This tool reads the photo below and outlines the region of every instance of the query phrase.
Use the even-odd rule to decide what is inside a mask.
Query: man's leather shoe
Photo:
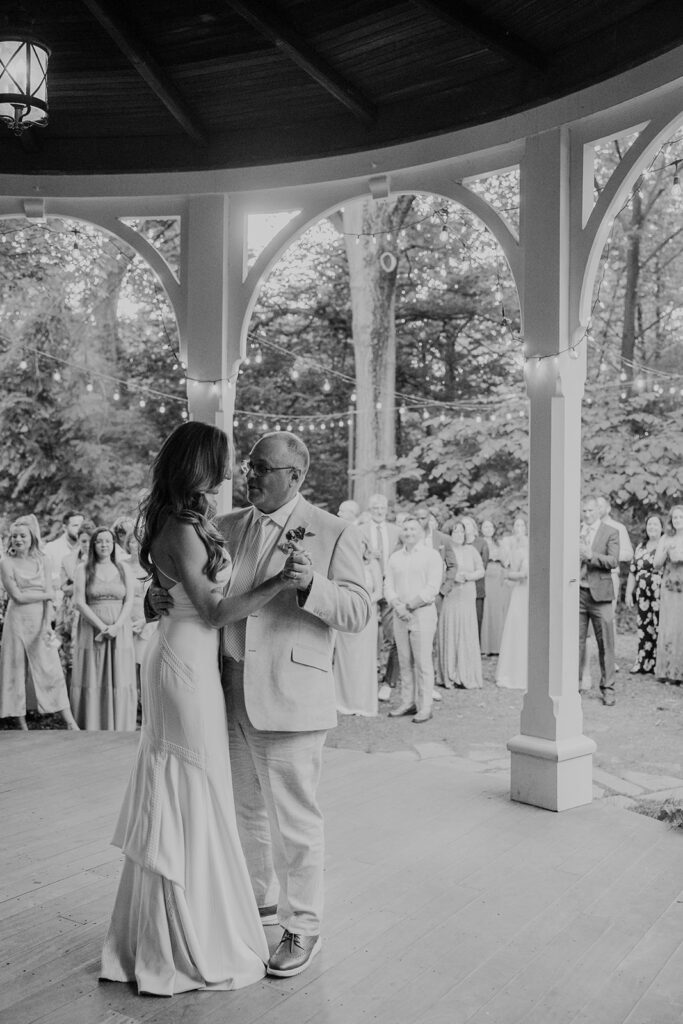
[[[265,926],[278,924],[277,911],[277,905],[271,905],[258,908],[261,924]]]
[[[412,719],[413,723],[424,723],[432,718],[432,711],[421,711]]]
[[[388,712],[388,717],[396,717],[408,715],[415,715],[417,711],[416,705],[412,704],[400,704],[397,708],[393,709]]]
[[[321,948],[321,935],[309,936],[301,935],[284,930],[281,941],[270,958],[267,967],[267,973],[272,976],[279,977],[290,977],[298,974],[307,968],[311,961]]]
[[[605,706],[614,706],[616,702],[614,696],[610,694],[603,694],[602,701]]]

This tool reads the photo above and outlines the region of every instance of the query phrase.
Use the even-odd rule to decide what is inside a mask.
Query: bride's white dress
[[[235,989],[262,979],[269,954],[237,832],[229,757],[226,715],[218,667],[219,631],[203,624],[180,583],[172,587],[174,605],[148,646],[142,666],[143,721],[139,747],[112,842],[123,850],[125,858],[108,934],[103,948],[101,978],[116,981],[137,981],[138,991],[165,996],[194,989]]]

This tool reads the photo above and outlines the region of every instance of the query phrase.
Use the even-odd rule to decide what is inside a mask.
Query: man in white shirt
[[[387,522],[388,500],[384,494],[375,494],[370,497],[367,510],[371,519],[359,527],[361,534],[367,541],[371,549],[378,552],[381,576],[384,580],[388,559],[398,546],[400,530],[396,524]],[[378,644],[378,656],[382,681],[378,694],[379,701],[389,701],[398,677],[398,660],[394,641],[393,626],[394,617],[393,610],[383,596],[377,603],[379,619]]]
[[[45,553],[51,564],[53,585],[55,594],[54,603],[56,611],[60,606],[63,599],[63,594],[61,590],[61,570],[63,559],[78,550],[78,533],[84,518],[82,514],[75,511],[69,511],[64,514],[62,521],[64,528],[59,536],[45,545]]]
[[[394,717],[412,714],[414,723],[422,723],[431,719],[434,685],[433,642],[437,623],[435,600],[441,586],[443,573],[443,562],[438,552],[424,543],[422,526],[414,519],[407,519],[401,526],[402,547],[388,558],[385,579],[385,597],[394,614],[394,632],[401,674],[400,705],[388,713]]]

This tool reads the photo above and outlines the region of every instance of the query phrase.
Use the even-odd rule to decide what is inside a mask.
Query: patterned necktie
[[[242,595],[253,589],[263,535],[263,528],[267,517],[259,515],[248,531],[243,542],[243,548],[240,552],[241,557],[237,563],[228,588],[228,596]],[[245,656],[246,618],[227,624],[223,629],[223,653],[237,661],[243,661]]]

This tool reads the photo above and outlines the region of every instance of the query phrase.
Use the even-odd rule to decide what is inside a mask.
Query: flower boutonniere
[[[277,546],[284,552],[287,553],[297,549],[297,545],[301,543],[305,538],[315,536],[315,534],[307,530],[306,525],[301,525],[287,530],[285,537],[285,541]]]

